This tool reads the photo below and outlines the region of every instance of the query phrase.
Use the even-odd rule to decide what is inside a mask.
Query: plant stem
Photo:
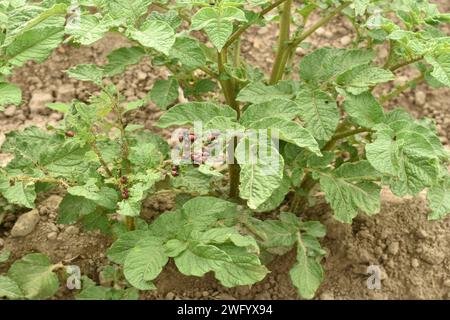
[[[110,178],[114,177],[113,173],[112,173],[104,159],[100,151],[97,146],[95,141],[94,141],[90,143],[91,150],[92,149],[99,159],[100,163],[102,167]]]
[[[295,193],[294,198],[292,201],[290,209],[291,212],[296,213],[298,209],[306,205],[307,198],[312,189],[314,188],[317,183],[312,177],[311,173],[307,173],[303,179],[299,189],[304,190],[304,194]],[[347,137],[352,136],[359,133],[370,132],[370,130],[363,128],[359,128],[355,129],[336,133],[329,141],[320,151],[329,151],[333,149],[338,141]]]
[[[292,5],[292,0],[287,0],[284,4],[282,10],[280,20],[279,34],[278,41],[278,46],[274,64],[271,73],[269,84],[274,84],[278,82],[282,77],[287,59],[286,55],[288,46],[288,42],[290,37],[291,9]]]
[[[329,22],[331,20],[338,14],[351,4],[351,2],[346,2],[337,7],[337,8],[321,19],[307,30],[301,34],[298,38],[292,40],[291,44],[289,46],[295,50],[296,47],[307,38],[311,35],[318,29]]]
[[[135,230],[135,218],[133,217],[127,216],[126,215],[125,220],[126,227],[128,231],[132,231]]]
[[[231,46],[235,41],[239,39],[242,34],[249,28],[252,26],[252,23],[247,23],[236,30],[230,37],[227,41],[224,46],[224,48],[227,48]],[[258,16],[259,19],[263,18],[264,16],[265,15],[271,11],[279,6],[287,0],[278,0],[267,7],[260,12]]]
[[[395,65],[390,68],[391,71],[394,71],[401,68],[413,63],[417,62],[423,59],[423,57],[421,56],[410,60],[406,61],[403,62]]]
[[[342,4],[332,11],[327,15],[321,19],[298,37],[291,40],[290,43],[286,44],[283,51],[281,52],[281,56],[278,61],[276,60],[274,67],[271,75],[270,84],[274,84],[280,80],[284,72],[285,67],[288,60],[289,56],[294,54],[294,52],[300,43],[302,42],[315,32],[318,29],[327,23],[343,10],[351,4],[350,1]],[[277,56],[278,59],[278,53]]]
[[[225,99],[228,105],[232,107],[236,111],[238,120],[240,117],[240,109],[239,105],[236,100],[236,91],[235,86],[229,76],[225,74],[225,70],[224,66],[227,60],[227,51],[228,50],[224,49],[220,52],[218,52],[218,67],[221,79],[225,75],[226,79],[220,81],[221,86],[224,93]],[[239,175],[240,170],[239,165],[235,163],[234,154],[234,150],[237,143],[237,137],[233,137],[233,143],[230,142],[230,146],[228,152],[229,156],[234,158],[227,160],[234,163],[229,163],[228,169],[229,173],[230,185],[229,196],[234,199],[238,199],[239,195],[240,173]]]
[[[398,96],[399,95],[403,92],[420,83],[424,81],[424,76],[422,73],[421,75],[409,81],[404,84],[397,87],[393,90],[387,94],[379,98],[379,102],[382,104]]]
[[[17,182],[28,182],[39,183],[37,182],[46,183],[51,183],[58,184],[65,188],[70,188],[70,185],[65,181],[61,179],[58,179],[51,177],[35,178],[24,176],[15,176],[10,179],[10,181]]]

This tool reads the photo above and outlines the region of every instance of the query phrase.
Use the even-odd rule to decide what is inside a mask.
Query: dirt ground
[[[327,204],[319,204],[307,212],[308,218],[317,219],[327,225],[328,233],[322,243],[328,254],[324,260],[325,280],[318,292],[317,299],[450,299],[450,217],[442,221],[426,221],[428,210],[423,196],[413,199],[400,199],[387,192],[383,192],[381,213],[373,217],[359,216],[351,226],[334,221]],[[85,100],[96,88],[88,84],[69,79],[63,71],[80,63],[105,63],[107,54],[114,49],[127,45],[126,41],[118,36],[110,36],[91,47],[75,48],[64,46],[58,49],[47,62],[39,65],[31,63],[16,71],[11,81],[20,85],[24,93],[24,104],[20,107],[9,107],[4,114],[0,113],[0,145],[4,140],[4,133],[33,125],[43,127],[49,123],[56,123],[62,116],[44,107],[50,102],[68,102],[75,98]],[[8,213],[0,230],[0,245],[12,251],[13,260],[31,252],[42,252],[48,254],[54,262],[62,261],[80,266],[83,273],[98,281],[98,271],[109,262],[104,253],[111,241],[97,232],[83,232],[79,226],[63,226],[56,223],[57,209],[61,196],[56,193],[40,197],[38,203],[40,220],[34,232],[24,238],[11,238],[10,230],[19,215]],[[294,261],[294,255],[288,254],[278,258],[269,265],[271,272],[265,280],[255,286],[229,289],[221,287],[210,274],[204,278],[186,277],[177,272],[174,265],[169,265],[156,281],[158,291],[142,293],[142,299],[299,299],[290,282],[288,272]],[[426,116],[435,119],[443,143],[448,144],[450,137],[450,89],[431,90],[425,85],[420,85],[414,90],[407,92],[391,102],[387,108],[403,106],[420,118]],[[168,77],[167,71],[152,66],[148,59],[128,69],[126,73],[113,79],[129,100],[144,97],[151,88],[155,79]],[[273,53],[269,44],[276,43],[274,27],[251,29],[242,45],[243,52],[250,60],[263,68],[273,62]],[[309,39],[313,48],[327,46],[347,47],[354,35],[350,22],[337,17],[325,28],[321,29]],[[149,129],[161,113],[155,106],[151,105],[134,113],[135,122],[143,124]],[[368,290],[366,283],[368,276],[365,271],[369,265],[377,265],[381,269],[382,277],[381,290]],[[145,204],[144,215],[152,215],[171,209],[172,203],[166,199],[151,199]],[[412,70],[400,70],[399,84],[411,77]],[[449,12],[450,4],[446,0],[438,2],[442,11]],[[57,298],[62,299],[72,298],[71,292],[61,291]],[[0,166],[8,161],[10,155],[0,154]],[[387,55],[387,48],[379,47],[380,60]],[[389,91],[392,87],[392,83],[380,89],[377,94]],[[306,55],[307,51],[298,49],[298,56]]]

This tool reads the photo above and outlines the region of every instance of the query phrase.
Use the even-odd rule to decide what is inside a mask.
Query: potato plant
[[[21,104],[21,93],[19,87],[7,80],[12,71],[30,61],[42,62],[62,43],[88,47],[112,31],[129,39],[129,46],[112,51],[105,65],[83,64],[67,70],[69,77],[96,84],[100,90],[87,100],[52,104],[48,107],[65,114],[59,125],[45,130],[34,127],[8,134],[1,151],[15,156],[0,172],[0,193],[11,204],[28,208],[35,208],[36,194],[57,188],[65,194],[59,208],[58,222],[62,224],[81,223],[86,230],[98,229],[116,239],[106,254],[112,263],[108,270],[121,285],[110,288],[97,286],[88,279],[78,298],[119,299],[138,298],[137,290],[155,290],[154,282],[171,258],[181,274],[200,277],[211,271],[224,287],[251,285],[264,279],[269,272],[265,265],[275,256],[295,251],[297,259],[290,272],[292,283],[302,298],[312,299],[325,276],[320,261],[326,254],[319,241],[327,232],[319,221],[308,221],[303,214],[319,189],[324,195],[338,221],[349,224],[359,214],[374,215],[380,210],[380,192],[384,186],[400,197],[427,191],[431,219],[443,218],[450,213],[450,179],[448,169],[449,151],[442,146],[433,122],[427,119],[417,120],[401,107],[390,110],[382,108],[388,101],[423,82],[432,87],[450,86],[450,39],[441,27],[450,17],[426,1],[397,0],[317,1],[269,0],[156,1],[148,0],[45,0],[40,2],[20,0],[1,0],[0,5],[0,105]],[[15,262],[6,274],[0,277],[0,296],[11,298],[50,298],[59,289],[57,272],[65,266],[53,264],[42,254],[31,254]],[[128,66],[139,63],[146,56],[153,65],[166,67],[171,76],[159,80],[144,99],[128,102],[111,79],[122,74]],[[278,27],[278,41],[274,48],[274,62],[268,73],[249,62],[241,52],[241,37],[250,35],[250,28],[270,25]],[[327,47],[309,50],[308,37],[337,16],[350,20],[355,29],[355,38],[347,49]],[[133,122],[133,111],[147,106],[151,102],[165,111],[154,127],[176,130],[171,142]],[[174,209],[149,222],[140,218],[143,201],[159,194],[176,195]],[[396,71],[408,66],[414,68],[416,76],[384,95],[373,89],[396,79]],[[376,54],[382,45],[389,48],[388,58],[380,59]],[[212,150],[225,151],[222,161],[212,161]],[[302,59],[297,54],[298,47],[309,51]],[[256,155],[257,161],[249,161],[249,155]]]

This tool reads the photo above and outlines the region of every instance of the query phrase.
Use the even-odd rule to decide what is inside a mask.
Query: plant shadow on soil
[[[381,212],[373,217],[358,216],[352,225],[343,224],[334,220],[327,205],[322,200],[306,213],[307,218],[319,220],[327,226],[327,235],[322,243],[328,255],[324,258],[325,279],[317,294],[317,299],[450,299],[450,217],[441,221],[428,221],[426,201],[421,195],[415,199],[400,199],[383,190]],[[0,117],[0,145],[4,140],[4,133],[33,125],[44,127],[47,123],[55,124],[62,116],[44,107],[49,102],[68,102],[75,98],[85,101],[96,88],[91,85],[70,79],[65,75],[64,70],[81,63],[104,63],[108,52],[128,44],[121,38],[112,35],[89,48],[60,47],[46,63],[38,65],[30,63],[16,72],[11,81],[20,85],[24,92],[24,104],[21,108],[10,107]],[[98,232],[83,232],[76,226],[57,225],[57,208],[61,197],[58,192],[39,198],[38,207],[41,218],[33,233],[23,238],[11,238],[9,231],[18,215],[7,214],[0,230],[0,239],[5,248],[12,251],[12,261],[28,253],[37,252],[47,253],[54,262],[62,261],[79,266],[82,272],[98,282],[98,272],[109,262],[104,253],[112,241]],[[142,293],[141,299],[299,299],[289,280],[289,270],[295,261],[292,252],[284,256],[278,257],[269,264],[270,273],[265,280],[251,287],[223,288],[210,273],[204,278],[187,277],[180,274],[172,262],[155,281],[158,291]],[[417,117],[427,116],[435,120],[443,142],[447,144],[450,137],[450,126],[449,89],[430,90],[424,84],[392,101],[388,108],[400,105],[406,107]],[[149,62],[144,60],[138,65],[128,68],[125,74],[113,79],[129,100],[143,98],[157,78],[164,78],[168,76],[164,70],[152,67]],[[261,66],[270,64],[273,55],[266,45],[267,41],[275,42],[274,29],[269,27],[250,31],[241,48],[251,61]],[[318,31],[310,40],[313,48],[333,45],[341,48],[352,34],[351,27],[347,21],[337,18],[328,27]],[[152,123],[161,116],[161,111],[151,104],[146,110],[138,110],[132,116],[134,121],[158,133],[169,134],[152,128]],[[150,216],[172,209],[173,200],[158,197],[146,202],[143,215]],[[366,287],[368,265],[378,265],[382,274],[381,289],[372,291]],[[65,289],[59,292],[55,299],[73,299],[73,293]],[[399,81],[411,78],[412,70],[403,70]],[[450,4],[440,0],[441,10],[449,12]],[[0,154],[0,165],[9,160],[9,155]],[[380,89],[380,93],[386,93],[392,88],[391,84]],[[307,53],[301,49],[296,53],[302,57]],[[386,52],[385,48],[379,48],[381,58]],[[0,271],[5,271],[9,265],[2,265]]]

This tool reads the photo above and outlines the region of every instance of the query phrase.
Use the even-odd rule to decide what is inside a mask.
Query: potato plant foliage
[[[441,219],[450,213],[450,178],[448,169],[449,151],[442,146],[433,122],[426,119],[415,119],[401,107],[385,111],[383,104],[423,81],[433,88],[450,86],[450,38],[440,28],[450,17],[428,1],[396,0],[390,1],[372,0],[341,1],[337,0],[233,0],[170,0],[46,0],[42,1],[0,0],[0,108],[21,104],[21,89],[7,80],[14,70],[29,61],[42,62],[60,45],[89,46],[112,32],[128,38],[130,45],[111,52],[104,65],[82,64],[67,70],[69,77],[96,84],[100,89],[87,100],[50,104],[50,108],[65,114],[59,125],[46,130],[33,127],[9,133],[1,151],[15,156],[0,172],[0,194],[12,205],[34,209],[37,194],[58,188],[65,194],[59,208],[58,222],[62,224],[81,223],[86,230],[98,229],[116,239],[106,254],[112,263],[105,272],[120,285],[100,287],[84,276],[79,299],[136,299],[140,290],[155,290],[154,281],[171,259],[182,274],[201,277],[210,271],[224,287],[254,284],[264,279],[269,271],[265,265],[275,256],[295,250],[297,259],[289,274],[302,298],[312,299],[325,276],[320,261],[326,254],[319,244],[327,232],[321,222],[304,220],[302,213],[318,189],[324,194],[338,221],[349,224],[359,214],[374,215],[380,210],[380,190],[386,186],[397,196],[416,195],[425,190],[428,195],[431,219]],[[208,164],[203,155],[193,157],[194,163],[175,163],[171,157],[171,149],[166,139],[133,123],[133,111],[146,106],[151,102],[165,112],[154,126],[166,129],[186,128],[179,140],[183,143],[210,145],[229,129],[240,132],[226,141],[236,163],[216,166]],[[58,290],[61,264],[53,265],[44,254],[29,254],[13,263],[8,272],[0,277],[0,296],[12,299],[52,297]],[[128,66],[139,63],[143,58],[168,69],[171,76],[156,81],[151,91],[141,100],[127,101],[110,79],[122,74]],[[274,23],[278,28],[278,42],[274,48],[274,63],[269,74],[248,62],[240,52],[240,40],[251,27],[260,27]],[[351,20],[356,36],[347,49],[326,47],[310,51],[307,40],[316,30],[330,22],[336,16]],[[261,150],[260,141],[247,134],[253,130],[278,132],[279,148],[271,147],[272,161],[245,162],[246,147]],[[158,194],[176,195],[174,210],[163,213],[150,222],[140,218],[143,201]],[[375,86],[394,81],[397,70],[408,66],[414,68],[416,76],[385,95],[376,94]],[[217,131],[215,136],[197,135],[189,130],[197,122]],[[387,59],[377,59],[377,51],[383,45],[390,47]],[[309,50],[302,59],[295,54],[298,47]],[[1,252],[2,263],[8,259],[8,252]],[[308,23],[312,15],[320,17],[315,23]]]

